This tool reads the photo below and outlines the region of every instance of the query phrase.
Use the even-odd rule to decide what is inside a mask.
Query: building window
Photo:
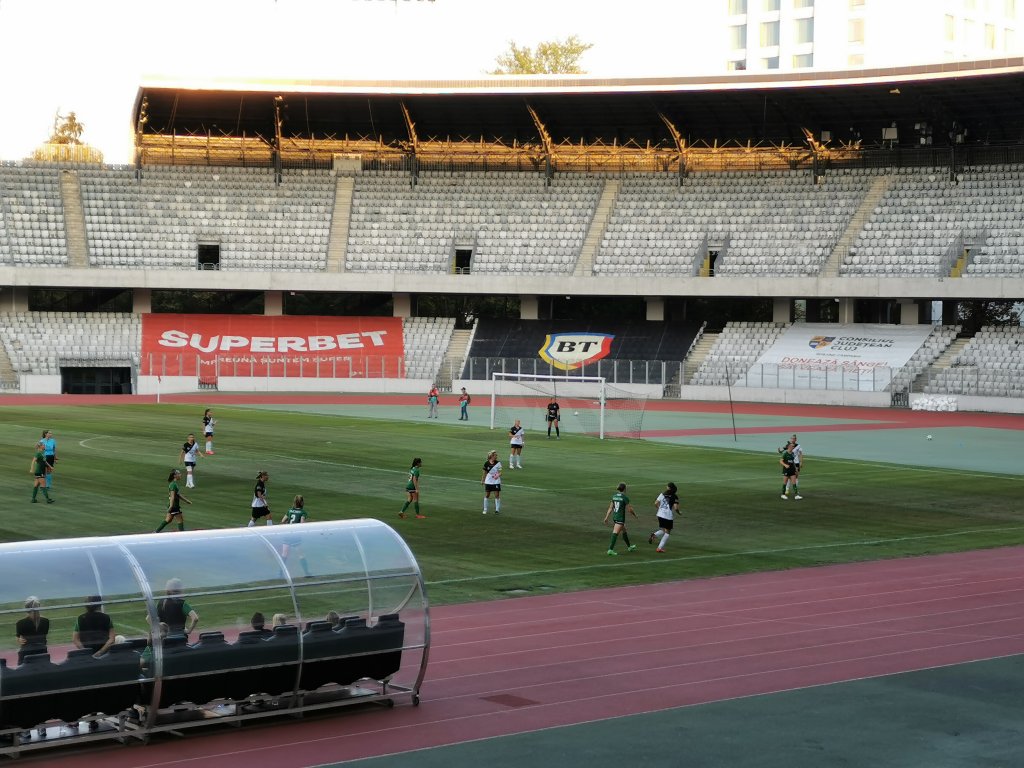
[[[968,46],[973,46],[977,44],[974,38],[975,34],[975,23],[973,20],[965,19],[963,25],[963,42]]]
[[[853,43],[864,43],[864,19],[860,18],[855,19],[850,19],[848,23],[848,42]]]
[[[812,43],[814,38],[814,18],[804,18],[795,20],[795,40],[797,44]]]
[[[1011,52],[1016,51],[1016,41],[1015,30],[1008,28],[1004,29],[1004,50]]]
[[[865,0],[849,0],[849,8],[851,9],[858,8],[862,8],[865,4]]]
[[[764,22],[760,24],[760,43],[761,47],[771,47],[778,46],[780,37],[779,33],[780,27],[780,22],[776,21]]]
[[[801,8],[812,8],[814,5],[814,0],[793,0],[793,7],[798,9]]]
[[[775,70],[779,69],[779,59],[778,55],[773,57],[767,57],[762,59],[761,61],[763,69],[770,70]]]
[[[976,7],[976,0],[965,0],[964,5],[967,10],[974,10]]]
[[[746,60],[731,60],[727,62],[727,71],[735,72],[746,71]]]
[[[794,69],[801,69],[813,67],[813,54],[809,53],[807,54],[800,54],[792,56],[792,65]]]
[[[1016,0],[1004,0],[1004,16],[1011,19],[1016,18]]]
[[[946,13],[945,18],[945,40],[951,42],[955,40],[955,33],[956,21],[954,16]]]
[[[746,25],[729,26],[729,46],[730,50],[741,50],[746,48],[747,30]]]
[[[729,0],[728,6],[729,14],[732,15],[741,15],[747,13],[747,0]]]
[[[847,56],[849,66],[864,66],[864,53],[852,53]]]
[[[763,0],[763,11],[767,12],[780,11],[781,0]]]
[[[985,24],[984,29],[985,40],[984,41],[985,47],[990,50],[994,50],[996,47],[996,29],[994,25],[990,24]]]

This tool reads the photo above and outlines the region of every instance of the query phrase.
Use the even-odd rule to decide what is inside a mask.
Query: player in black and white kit
[[[559,418],[560,407],[556,399],[553,395],[546,408],[547,438],[550,439],[552,425],[554,425],[556,433],[556,439],[560,439]]]
[[[653,543],[657,538],[659,542],[656,552],[663,553],[672,532],[674,523],[674,516],[679,510],[679,501],[677,493],[677,487],[673,482],[666,483],[666,489],[659,495],[655,501],[658,529],[650,534],[648,543]]]
[[[216,424],[216,420],[213,416],[211,409],[206,409],[202,420],[204,428],[205,444],[205,451],[206,455],[213,455],[213,441],[214,429]]]
[[[509,430],[510,442],[510,449],[509,466],[511,470],[517,468],[522,469],[521,456],[524,443],[524,431],[521,425],[521,421],[517,419]]]
[[[186,488],[195,488],[194,479],[194,469],[200,453],[200,447],[195,438],[194,434],[190,433],[182,447],[179,461],[183,462],[186,468]]]
[[[501,508],[500,496],[501,488],[501,475],[502,469],[496,450],[491,450],[488,455],[483,467],[481,482],[484,486],[485,492],[483,503],[483,515],[488,513],[489,501],[492,491],[495,495],[495,514],[500,514]]]
[[[253,493],[253,497],[251,507],[251,519],[248,523],[248,527],[253,527],[260,518],[266,518],[266,525],[273,525],[273,520],[271,516],[271,511],[266,496],[266,483],[269,478],[269,474],[265,471],[260,471],[257,475]]]

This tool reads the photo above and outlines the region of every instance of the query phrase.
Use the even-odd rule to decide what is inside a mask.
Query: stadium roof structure
[[[155,136],[260,137],[272,145],[278,126],[282,138],[301,141],[347,137],[410,150],[419,141],[497,142],[508,145],[622,145],[678,147],[728,142],[807,146],[805,129],[818,139],[826,130],[834,145],[860,143],[865,147],[882,144],[884,128],[898,127],[898,145],[966,143],[1015,144],[1024,142],[1024,57],[901,68],[774,74],[733,73],[720,76],[613,79],[584,76],[499,76],[447,81],[328,81],[148,80],[139,88],[133,115],[140,145]]]

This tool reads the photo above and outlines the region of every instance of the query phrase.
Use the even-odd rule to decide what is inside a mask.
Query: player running
[[[657,538],[659,542],[656,553],[664,553],[673,528],[675,514],[679,513],[679,499],[677,493],[677,487],[673,482],[666,483],[666,488],[657,498],[654,503],[657,510],[656,514],[658,529],[650,534],[648,542],[651,545]]]
[[[281,551],[281,559],[287,563],[290,554],[294,551],[299,554],[299,563],[306,578],[312,577],[304,554],[301,550],[301,536],[295,535],[285,538]],[[304,507],[304,496],[296,495],[290,508],[281,519],[281,524],[297,525],[307,521],[308,515]]]
[[[603,523],[608,524],[610,518],[613,525],[613,529],[607,553],[610,557],[619,555],[615,548],[620,532],[629,551],[635,551],[638,547],[630,542],[625,526],[627,512],[632,515],[634,519],[638,518],[630,502],[629,497],[625,495],[626,484],[620,483],[609,504]]]

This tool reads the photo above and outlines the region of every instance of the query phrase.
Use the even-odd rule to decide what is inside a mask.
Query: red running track
[[[283,768],[311,766],[696,704],[1024,653],[1024,547],[843,565],[433,608],[430,661],[420,706],[352,711],[314,720],[245,726],[239,731],[189,732],[185,739],[129,748],[105,747],[100,751],[25,761],[34,765],[93,766],[101,758],[105,768],[179,767],[215,764],[220,768],[267,765]]]

